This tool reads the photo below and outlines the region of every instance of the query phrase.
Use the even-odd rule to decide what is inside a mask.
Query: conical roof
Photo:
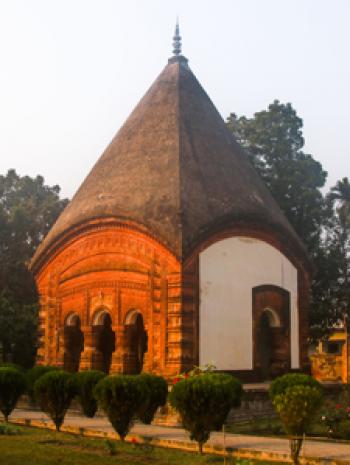
[[[304,255],[304,250],[300,240],[243,152],[228,130],[225,123],[208,96],[190,69],[185,58],[180,55],[172,58],[108,146],[38,249],[32,261],[32,268],[44,252],[70,229],[91,219],[110,217],[131,221],[143,227],[165,244],[182,260],[197,240],[208,232],[236,222],[260,224],[275,228],[279,233],[294,244]]]

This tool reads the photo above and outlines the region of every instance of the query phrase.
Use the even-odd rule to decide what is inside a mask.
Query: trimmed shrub
[[[4,362],[0,363],[0,368],[12,368],[17,370],[21,372],[23,372],[24,371],[22,367],[21,366],[14,363],[7,362]]]
[[[285,393],[286,390],[290,387],[298,385],[306,385],[317,388],[321,389],[321,385],[313,378],[311,376],[299,373],[288,373],[275,379],[271,384],[269,390],[269,396],[272,401],[276,395]]]
[[[59,368],[54,366],[46,365],[37,365],[27,371],[26,376],[26,389],[27,393],[32,401],[34,401],[34,385],[37,380],[42,376],[47,373],[51,371],[55,371],[59,370]]]
[[[212,431],[216,431],[221,429],[231,409],[240,405],[240,400],[243,392],[241,383],[235,378],[230,375],[224,374],[216,374],[208,373],[183,379],[175,384],[169,396],[170,403],[181,415],[183,427],[190,433],[190,438],[198,443],[200,453],[202,453],[203,444],[208,440]]]
[[[132,425],[134,420],[142,405],[149,395],[146,383],[142,382],[141,377],[136,375],[115,375],[111,376],[107,376],[100,381],[96,386],[94,390],[94,394],[97,399],[99,405],[107,415],[110,422],[122,441],[124,441]]]
[[[82,409],[84,415],[90,418],[94,417],[98,407],[96,399],[93,394],[93,390],[100,380],[104,378],[107,375],[105,373],[97,370],[91,370],[87,371],[84,371],[74,374],[74,383],[76,391],[78,401]]]
[[[75,394],[74,384],[73,382],[72,375],[62,370],[58,370],[56,371],[50,371],[39,378],[34,385],[34,395],[39,403],[42,410],[48,414],[54,423],[58,432],[63,423],[65,415]]]
[[[304,436],[310,426],[315,415],[321,406],[323,398],[323,390],[320,384],[308,375],[302,375],[288,374],[276,379],[271,385],[269,393],[274,407],[280,417],[286,432],[289,437],[291,457],[294,464],[298,465],[300,452],[302,445]],[[296,382],[300,380],[300,385]]]
[[[20,429],[9,424],[0,424],[0,436],[3,435],[11,436],[12,435],[17,435],[21,434],[21,433]]]
[[[0,368],[0,410],[4,416],[6,422],[8,422],[8,418],[11,413],[15,407],[19,398],[25,390],[25,378],[23,374],[16,369],[9,367]]]
[[[163,377],[150,374],[141,374],[140,377],[142,382],[146,384],[148,388],[148,395],[141,407],[138,413],[138,417],[143,423],[147,424],[151,424],[154,418],[154,416],[158,408],[165,405],[166,403],[168,392],[168,387],[167,383]]]

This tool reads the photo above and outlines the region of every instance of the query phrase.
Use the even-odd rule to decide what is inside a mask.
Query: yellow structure
[[[315,352],[310,356],[312,375],[318,380],[322,382],[331,382],[348,383],[349,377],[349,352],[348,347],[349,343],[348,338],[348,333],[347,329],[343,327],[339,327],[334,329],[327,339],[319,342]]]

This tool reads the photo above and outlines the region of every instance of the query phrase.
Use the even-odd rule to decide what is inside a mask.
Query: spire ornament
[[[173,37],[173,52],[174,56],[178,56],[181,55],[182,49],[181,38],[179,30],[179,23],[177,18],[174,36]]]

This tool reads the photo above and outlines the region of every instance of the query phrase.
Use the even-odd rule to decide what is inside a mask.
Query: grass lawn
[[[1,434],[1,423],[0,425],[0,465],[7,465],[98,465],[134,465],[138,464],[167,465],[186,465],[215,464],[223,463],[223,457],[210,455],[201,456],[195,453],[179,451],[173,449],[157,448],[150,446],[135,445],[128,443],[124,444],[118,441],[112,441],[116,446],[116,455],[111,456],[106,440],[102,439],[86,438],[66,433],[58,433],[48,430],[26,427],[10,426],[10,430],[18,434]],[[242,465],[267,465],[267,462],[256,462],[238,459],[236,462],[231,458],[227,460],[227,465],[237,464]]]

